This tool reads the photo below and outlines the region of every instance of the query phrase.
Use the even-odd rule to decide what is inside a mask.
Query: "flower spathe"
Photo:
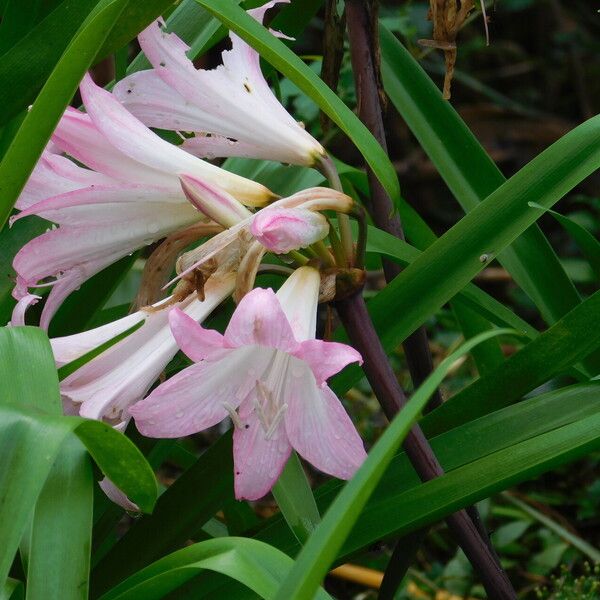
[[[276,294],[270,289],[255,288],[241,300],[224,334],[202,328],[176,308],[170,312],[171,328],[179,346],[196,364],[185,369],[157,388],[146,398],[129,409],[141,433],[153,437],[179,437],[192,434],[212,426],[230,415],[235,426],[233,437],[235,494],[237,498],[256,499],[265,495],[277,480],[293,448],[318,469],[341,479],[349,479],[366,457],[362,442],[348,415],[325,381],[351,362],[361,362],[361,356],[349,346],[315,339],[316,315],[320,277],[315,269],[303,267],[294,272]]]
[[[160,309],[169,301],[165,300],[153,306],[151,310],[140,310],[119,320],[86,332],[60,338],[54,338],[50,340],[57,365],[65,365],[142,322],[139,328],[98,355],[61,381],[61,394],[67,411],[89,418],[103,420],[117,428],[124,429],[130,417],[126,409],[146,394],[150,387],[178,351],[178,347],[169,326],[168,307]],[[193,322],[204,320],[233,291],[235,276],[231,275],[213,279],[204,287],[205,299],[201,302],[194,294],[174,305]]]
[[[260,58],[257,52],[235,34],[230,34],[232,48],[222,53],[223,64],[212,70],[197,70],[186,54],[189,48],[179,37],[164,30],[164,23],[156,21],[139,35],[139,43],[154,69],[135,73],[118,82],[112,93],[133,113],[148,126],[179,131],[194,131],[199,135],[184,141],[183,148],[200,157],[240,156],[274,160],[293,164],[312,165],[325,154],[324,149],[281,105],[270,89],[260,69]],[[262,22],[265,11],[279,2],[270,2],[247,13]]]

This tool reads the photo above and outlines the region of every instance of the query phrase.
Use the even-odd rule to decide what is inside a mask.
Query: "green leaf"
[[[549,329],[493,370],[473,383],[426,416],[422,424],[424,430],[428,435],[441,432],[520,400],[524,395],[575,364],[600,346],[600,328],[590,326],[600,313],[600,290],[574,309]]]
[[[600,242],[589,231],[579,224],[571,219],[553,210],[547,210],[540,206],[534,202],[530,202],[530,206],[537,208],[541,208],[554,217],[559,224],[563,227],[576,243],[584,256],[588,261],[597,279],[600,279]]]
[[[514,446],[524,441],[575,422],[584,420],[598,414],[600,410],[597,399],[600,388],[600,383],[595,382],[573,386],[534,397],[481,418],[447,432],[430,440],[432,448],[447,473],[474,462],[483,457]],[[381,539],[392,537],[399,527],[405,527],[401,533],[405,534],[418,528],[414,523],[407,524],[395,499],[411,492],[417,492],[421,483],[406,455],[402,452],[395,456],[361,514],[360,518],[345,545],[345,551],[335,559],[339,563],[348,559],[353,551],[363,551]],[[282,517],[278,515],[269,520],[255,536],[263,541],[283,550],[293,556],[302,548]],[[322,513],[329,508],[344,485],[343,481],[331,480],[316,490],[315,495],[319,509]],[[216,583],[211,578],[194,587],[190,586],[186,589],[190,598]],[[479,482],[471,481],[469,491],[483,482],[496,481],[494,471],[481,473]],[[218,597],[228,597],[228,591],[220,587]],[[454,489],[458,495],[462,492],[459,482]],[[445,498],[434,498],[438,506]],[[369,525],[362,527],[363,517]],[[525,473],[520,480],[525,480],[529,477]],[[431,498],[425,498],[424,502],[430,502]],[[482,492],[480,499],[487,496]]]
[[[141,517],[98,564],[92,572],[92,589],[95,596],[104,593],[110,587],[184,542],[219,510],[227,499],[233,498],[233,465],[231,445],[231,433],[223,436],[208,450],[160,496],[152,515]]]
[[[396,173],[385,152],[358,118],[316,74],[291,50],[279,39],[271,34],[231,0],[195,0],[259,52],[261,56],[315,101],[319,106],[349,137],[359,150],[392,199],[397,199],[400,194]]]
[[[72,438],[73,433],[81,440],[102,471],[143,510],[150,511],[156,499],[157,487],[153,471],[137,448],[123,435],[102,422],[73,417],[59,416],[62,410],[57,375],[49,342],[44,332],[35,327],[0,328],[0,373],[3,383],[0,401],[0,537],[3,541],[3,551],[0,555],[0,584],[4,582],[20,540],[54,462],[66,440]]]
[[[41,91],[14,138],[0,165],[0,226],[4,224],[15,202],[58,121],[75,92],[80,81],[92,62],[100,46],[104,42],[129,0],[102,0],[91,16],[87,19],[66,49],[45,83]],[[0,72],[0,81],[10,81],[3,77]]]
[[[507,181],[449,102],[445,101],[434,83],[405,48],[384,25],[380,23],[380,36],[382,59],[382,74],[385,89],[392,102],[438,170],[451,191],[466,212],[471,210]],[[545,320],[552,324],[578,303],[579,297],[552,249],[537,226],[520,230],[520,237],[497,257],[539,308]],[[529,198],[538,200],[533,193]]]
[[[92,9],[98,4],[98,0],[64,0],[36,26],[8,49],[4,47],[4,52],[0,57],[0,105],[2,109],[0,116],[0,125],[4,125],[34,101],[37,93],[73,37]]]
[[[4,586],[0,588],[0,600],[23,600],[24,596],[24,586],[22,582],[18,580],[9,577],[4,584]]]
[[[103,596],[100,600],[132,600],[136,599],[159,600],[198,574],[201,570],[208,569],[225,575],[242,583],[263,598],[272,598],[279,584],[283,579],[293,563],[292,559],[276,549],[256,540],[236,537],[225,537],[198,543],[169,555],[131,577]],[[332,599],[327,593],[320,589],[315,591],[314,597],[320,600]]]
[[[93,481],[91,465],[86,450],[79,440],[71,437],[62,446],[36,503],[28,547],[27,600],[45,600],[49,598],[60,598],[64,600],[87,600],[91,545],[93,501]]]
[[[476,207],[420,255],[398,276],[369,302],[369,311],[384,347],[390,349],[404,339],[445,303],[467,285],[469,281],[539,217],[541,211],[529,207],[528,203],[533,197],[543,207],[550,207],[567,192],[600,166],[600,115],[587,121],[567,134],[539,155]],[[335,379],[337,393],[347,390],[360,376],[360,368],[350,367]]]
[[[275,596],[275,600],[299,600],[312,597],[335,559],[338,552],[395,453],[429,399],[455,361],[479,343],[503,332],[507,334],[510,330],[483,333],[465,343],[461,348],[445,358],[435,370],[415,392],[407,404],[392,421],[386,431],[371,450],[366,460],[353,477],[344,487],[328,510],[320,524],[311,536],[296,559],[293,567]]]
[[[301,543],[305,543],[317,525],[320,521],[320,515],[311,489],[300,461],[296,453],[292,452],[291,456],[272,491],[279,507],[290,528]]]

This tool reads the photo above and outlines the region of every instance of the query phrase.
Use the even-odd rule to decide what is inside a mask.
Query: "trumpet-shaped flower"
[[[41,326],[47,328],[51,318],[65,298],[88,278],[124,256],[171,233],[204,218],[187,201],[177,177],[182,173],[200,174],[209,181],[216,182],[248,203],[260,203],[272,197],[271,193],[263,186],[213,166],[162,140],[135,118],[109,93],[96,86],[87,75],[80,87],[89,114],[72,109],[66,110],[53,136],[52,147],[44,152],[16,206],[23,211],[12,220],[31,215],[42,217],[60,226],[30,241],[16,255],[13,265],[17,273],[17,285],[13,294],[18,300],[26,295],[28,288],[54,276],[50,294],[42,313]],[[65,157],[55,153],[59,149],[91,168],[84,169]]]
[[[171,328],[179,346],[196,364],[185,369],[158,387],[146,398],[129,408],[138,428],[145,436],[179,438],[213,426],[229,415],[235,426],[233,441],[236,498],[256,499],[264,496],[276,482],[293,448],[318,469],[342,479],[350,478],[366,457],[362,442],[348,415],[325,381],[349,363],[362,361],[360,355],[349,346],[315,339],[316,317],[320,277],[315,269],[303,267],[295,271],[276,294],[270,289],[254,289],[241,300],[224,334],[203,328],[180,311],[172,309],[170,316]]]
[[[167,300],[155,305],[152,310],[141,310],[114,322],[80,334],[50,339],[57,366],[61,366],[74,360],[141,323],[139,328],[101,353],[66,377],[61,383],[61,393],[67,411],[89,418],[103,420],[120,429],[125,427],[130,418],[127,408],[144,397],[150,387],[178,351],[178,347],[169,327]],[[224,278],[212,280],[205,288],[205,298],[202,302],[192,295],[175,305],[191,322],[202,321],[226,298],[232,293],[235,277],[231,275]]]
[[[322,147],[280,104],[270,89],[261,71],[259,54],[234,33],[230,34],[232,48],[222,53],[223,64],[212,70],[197,70],[187,56],[188,46],[173,33],[166,33],[162,21],[156,21],[139,35],[140,46],[153,66],[152,70],[140,71],[125,78],[115,86],[113,93],[129,110],[149,126],[172,130],[197,132],[196,136],[185,141],[182,147],[199,157],[240,156],[275,160],[292,164],[312,165],[325,154]],[[247,12],[261,22],[267,9],[275,5],[276,1]]]

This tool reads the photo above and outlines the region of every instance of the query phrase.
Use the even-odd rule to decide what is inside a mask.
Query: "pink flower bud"
[[[226,227],[230,227],[242,220],[252,215],[243,205],[232,196],[223,190],[205,180],[184,173],[180,177],[180,183],[184,193],[188,200],[199,210],[215,222]]]
[[[322,214],[301,208],[267,208],[262,210],[254,217],[251,227],[251,232],[256,239],[270,251],[280,254],[308,246],[324,238],[329,233],[329,225],[326,219]]]

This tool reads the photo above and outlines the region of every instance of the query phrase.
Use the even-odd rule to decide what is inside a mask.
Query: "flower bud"
[[[257,213],[252,222],[251,229],[252,234],[261,244],[274,253],[281,254],[308,246],[326,237],[329,231],[329,225],[326,219],[322,214],[301,208],[282,209],[276,208],[266,208]]]
[[[243,205],[232,196],[220,188],[194,176],[186,174],[182,174],[179,178],[184,193],[188,200],[199,210],[204,214],[217,223],[228,228],[251,216],[252,213],[246,209]]]

